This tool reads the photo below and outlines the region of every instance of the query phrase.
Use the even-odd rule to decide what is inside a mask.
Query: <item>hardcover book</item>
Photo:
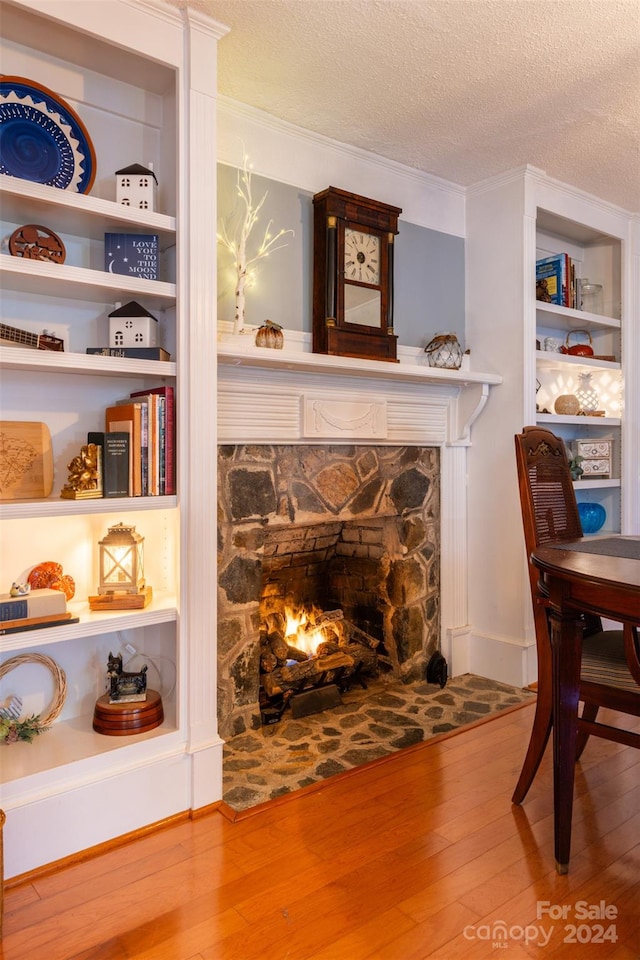
[[[113,357],[151,360],[160,361],[170,361],[171,357],[168,351],[160,347],[86,347],[86,353],[90,355],[96,355]]]
[[[568,305],[568,256],[564,254],[556,254],[536,261],[536,300],[564,306]]]
[[[15,621],[31,619],[38,617],[51,617],[55,615],[64,614],[66,610],[66,597],[62,591],[45,588],[32,589],[26,596],[15,597],[5,594],[0,596],[0,622],[6,625]]]
[[[137,399],[149,395],[157,395],[164,399],[164,403],[160,408],[160,426],[161,441],[160,445],[161,467],[161,474],[165,483],[161,480],[161,492],[167,495],[175,495],[176,491],[175,468],[175,391],[173,386],[167,385],[146,391],[132,392],[131,397]]]
[[[158,236],[143,234],[121,234],[105,233],[105,271],[112,273],[153,280],[158,280]]]
[[[106,498],[125,497],[129,496],[129,459],[130,455],[129,442],[129,433],[121,431],[115,432],[89,432],[87,442],[96,444],[102,448],[102,477],[103,496]]]
[[[142,496],[141,455],[141,404],[126,400],[109,407],[105,410],[105,433],[118,433],[123,432],[129,434],[129,477],[128,488],[130,496]]]

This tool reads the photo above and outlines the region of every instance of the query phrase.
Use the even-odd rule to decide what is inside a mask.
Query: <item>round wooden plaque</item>
[[[122,736],[143,733],[153,729],[162,723],[164,719],[163,707],[161,697],[156,690],[147,689],[147,700],[138,702],[109,703],[109,694],[102,695],[96,702],[93,719],[93,730],[101,734],[115,736]]]

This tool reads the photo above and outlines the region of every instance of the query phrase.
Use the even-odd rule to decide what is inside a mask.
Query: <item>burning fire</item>
[[[286,605],[285,610],[286,623],[285,638],[289,644],[307,653],[309,658],[316,655],[319,644],[325,639],[320,628],[314,630],[313,623],[320,611],[315,608],[311,610],[301,607],[295,609]]]

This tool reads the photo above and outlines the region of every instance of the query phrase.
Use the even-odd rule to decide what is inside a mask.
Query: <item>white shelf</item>
[[[7,501],[0,503],[0,520],[15,520],[19,519],[59,517],[85,515],[89,513],[98,515],[118,513],[174,509],[177,505],[177,496],[154,496],[152,497],[117,498],[98,498],[91,500],[68,500],[58,497],[39,500],[29,500]]]
[[[536,300],[536,312],[539,317],[538,325],[552,327],[556,329],[562,329],[568,332],[580,329],[590,330],[595,329],[620,329],[621,325],[620,320],[613,318],[578,310]]]
[[[118,764],[148,762],[154,757],[179,748],[180,738],[176,728],[176,704],[163,702],[164,722],[148,732],[126,736],[109,736],[96,733],[92,728],[93,715],[89,714],[53,724],[47,731],[39,735],[30,743],[18,742],[5,749],[3,757],[3,801],[6,805],[31,792],[67,790],[70,780],[108,773],[109,768],[115,761],[114,752],[118,751]]]
[[[616,489],[621,487],[621,483],[620,479],[606,479],[602,478],[598,479],[595,478],[591,480],[582,480],[574,481],[574,489],[583,491],[597,489]]]
[[[125,300],[135,297],[144,298],[144,305],[150,310],[162,309],[176,301],[176,284],[160,281],[147,280],[62,264],[46,263],[7,255],[0,257],[0,281],[3,287],[32,296],[42,296],[101,303]]]
[[[567,366],[569,367],[573,366],[587,370],[597,370],[606,369],[620,371],[622,366],[619,362],[602,360],[594,358],[564,354],[548,351],[540,351],[536,350],[536,360],[539,367],[545,369],[560,369]]]
[[[78,622],[40,629],[4,634],[0,633],[0,652],[5,653],[17,650],[28,650],[51,644],[60,643],[81,637],[98,636],[119,631],[136,629],[175,621],[177,617],[177,602],[174,595],[155,596],[147,608],[140,610],[124,610],[109,612],[90,612],[87,602],[70,602],[67,606],[67,611],[80,618]]]
[[[166,243],[175,242],[176,224],[175,217],[156,212],[144,211],[99,198],[28,181],[5,175],[0,175],[0,200],[3,219],[17,223],[39,222],[51,215],[60,218],[54,226],[58,233],[62,232],[80,235],[89,239],[103,240],[105,232],[114,232],[115,228],[137,232],[154,232],[162,236]]]
[[[572,416],[563,416],[555,414],[550,414],[536,413],[536,422],[553,425],[554,424],[569,424],[582,426],[597,427],[603,426],[614,427],[619,427],[621,423],[620,418],[606,417]]]
[[[29,373],[68,374],[87,375],[114,378],[120,377],[127,378],[140,376],[167,379],[175,379],[177,367],[175,361],[154,361],[67,352],[56,352],[9,346],[0,346],[0,366],[4,369],[14,369]]]

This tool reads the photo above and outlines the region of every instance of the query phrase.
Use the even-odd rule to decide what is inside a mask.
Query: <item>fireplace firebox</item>
[[[424,674],[426,664],[440,643],[440,449],[433,447],[332,444],[242,444],[219,447],[218,462],[219,519],[218,540],[218,705],[220,734],[228,739],[260,724],[270,685],[276,699],[284,692],[298,693],[307,686],[288,679],[314,673],[313,665],[301,664],[304,657],[285,620],[301,613],[307,624],[302,634],[318,624],[328,663],[346,667],[336,673],[339,684],[352,674],[361,681],[368,673],[384,668],[400,680]],[[275,680],[264,678],[275,669],[267,639],[270,635],[291,648],[292,657],[280,656]],[[336,677],[330,673],[321,682],[332,682]],[[356,660],[352,670],[344,658]]]

